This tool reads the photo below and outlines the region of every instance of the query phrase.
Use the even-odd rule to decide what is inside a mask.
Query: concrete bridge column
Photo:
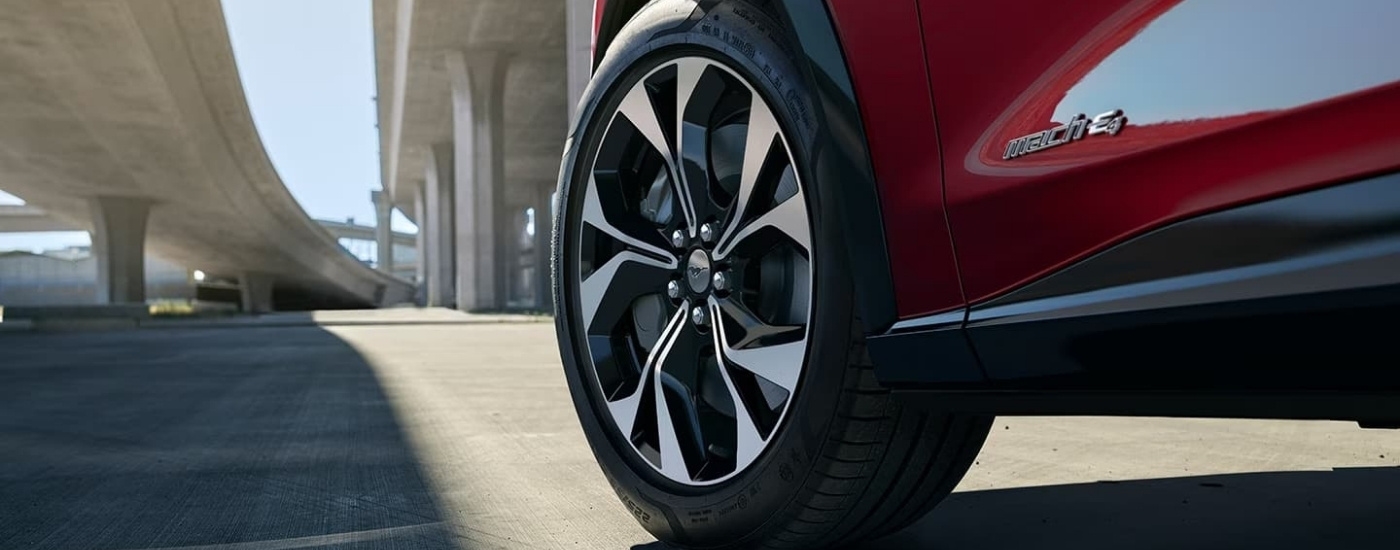
[[[377,265],[379,270],[384,273],[392,274],[394,269],[393,248],[393,233],[391,227],[391,215],[393,206],[387,194],[381,191],[372,191],[371,198],[375,206],[376,214],[376,226],[375,233],[377,248]]]
[[[426,260],[427,276],[427,286],[426,305],[437,307],[454,307],[458,303],[456,292],[457,250],[455,246],[456,234],[454,174],[454,161],[451,143],[439,143],[432,146],[424,184],[425,214],[420,232],[426,232],[426,248],[419,252]]]
[[[457,261],[459,308],[466,310],[489,310],[503,308],[508,294],[509,266],[506,261],[506,240],[512,238],[506,228],[511,218],[504,211],[504,153],[503,149],[504,89],[509,58],[498,52],[465,53],[453,50],[447,54],[446,62],[452,89],[454,151],[457,161],[455,174],[459,183],[457,199],[459,257]]]
[[[96,299],[99,304],[140,303],[145,301],[145,272],[144,268],[146,228],[151,202],[145,199],[116,197],[98,197],[90,199],[90,207],[93,219],[92,252],[97,264],[97,286]]]
[[[239,275],[241,308],[244,313],[267,313],[273,311],[273,295],[274,277],[266,274],[254,272],[244,272]]]
[[[533,278],[524,278],[526,268],[534,264],[534,258],[525,259],[526,248],[533,245],[526,231],[529,221],[527,210],[533,206],[529,203],[512,205],[507,211],[509,224],[505,232],[505,257],[509,260],[503,263],[501,277],[508,282],[505,300],[507,306],[517,307],[522,304],[526,307],[533,306],[533,297],[536,291]],[[526,302],[526,297],[532,301]]]
[[[429,251],[426,240],[428,219],[426,205],[426,192],[424,182],[418,181],[411,184],[414,186],[413,197],[414,219],[417,220],[418,228],[415,239],[416,255],[416,279],[415,304],[422,306],[426,304],[427,276],[427,266],[426,261]]]

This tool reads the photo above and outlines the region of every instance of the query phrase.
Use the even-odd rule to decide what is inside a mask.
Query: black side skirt
[[[1163,415],[1304,418],[1400,418],[1400,175],[1393,174],[1252,204],[1179,222],[1125,242],[1009,294],[971,308],[962,323],[907,320],[869,341],[879,378],[897,391],[921,395],[917,401],[1004,414],[1159,414]]]

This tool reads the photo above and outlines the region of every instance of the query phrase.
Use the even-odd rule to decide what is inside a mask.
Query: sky
[[[222,0],[231,40],[252,116],[271,161],[294,197],[313,218],[337,220],[352,218],[359,224],[374,225],[376,221],[370,191],[380,188],[375,73],[370,0]],[[0,250],[18,249],[33,250],[89,244],[85,232],[0,234]],[[416,232],[414,225],[396,212],[393,227],[399,231]],[[16,204],[20,200],[0,192],[0,204]]]

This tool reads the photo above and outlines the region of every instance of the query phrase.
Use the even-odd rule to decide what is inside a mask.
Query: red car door
[[[917,0],[941,145],[947,212],[966,296],[973,307],[1122,241],[1176,220],[1263,199],[1400,168],[1400,3],[1392,0],[1078,0],[1074,2],[1027,0]]]

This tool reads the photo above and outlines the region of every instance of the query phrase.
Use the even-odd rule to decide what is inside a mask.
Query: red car
[[[554,272],[558,338],[574,404],[601,467],[629,512],[658,539],[686,548],[820,548],[878,537],[911,524],[949,493],[970,466],[996,414],[1203,416],[1354,420],[1376,428],[1400,425],[1400,35],[1400,3],[1389,0],[1080,0],[1073,2],[1018,0],[611,0],[595,5],[595,69],[563,156],[554,239]]]

